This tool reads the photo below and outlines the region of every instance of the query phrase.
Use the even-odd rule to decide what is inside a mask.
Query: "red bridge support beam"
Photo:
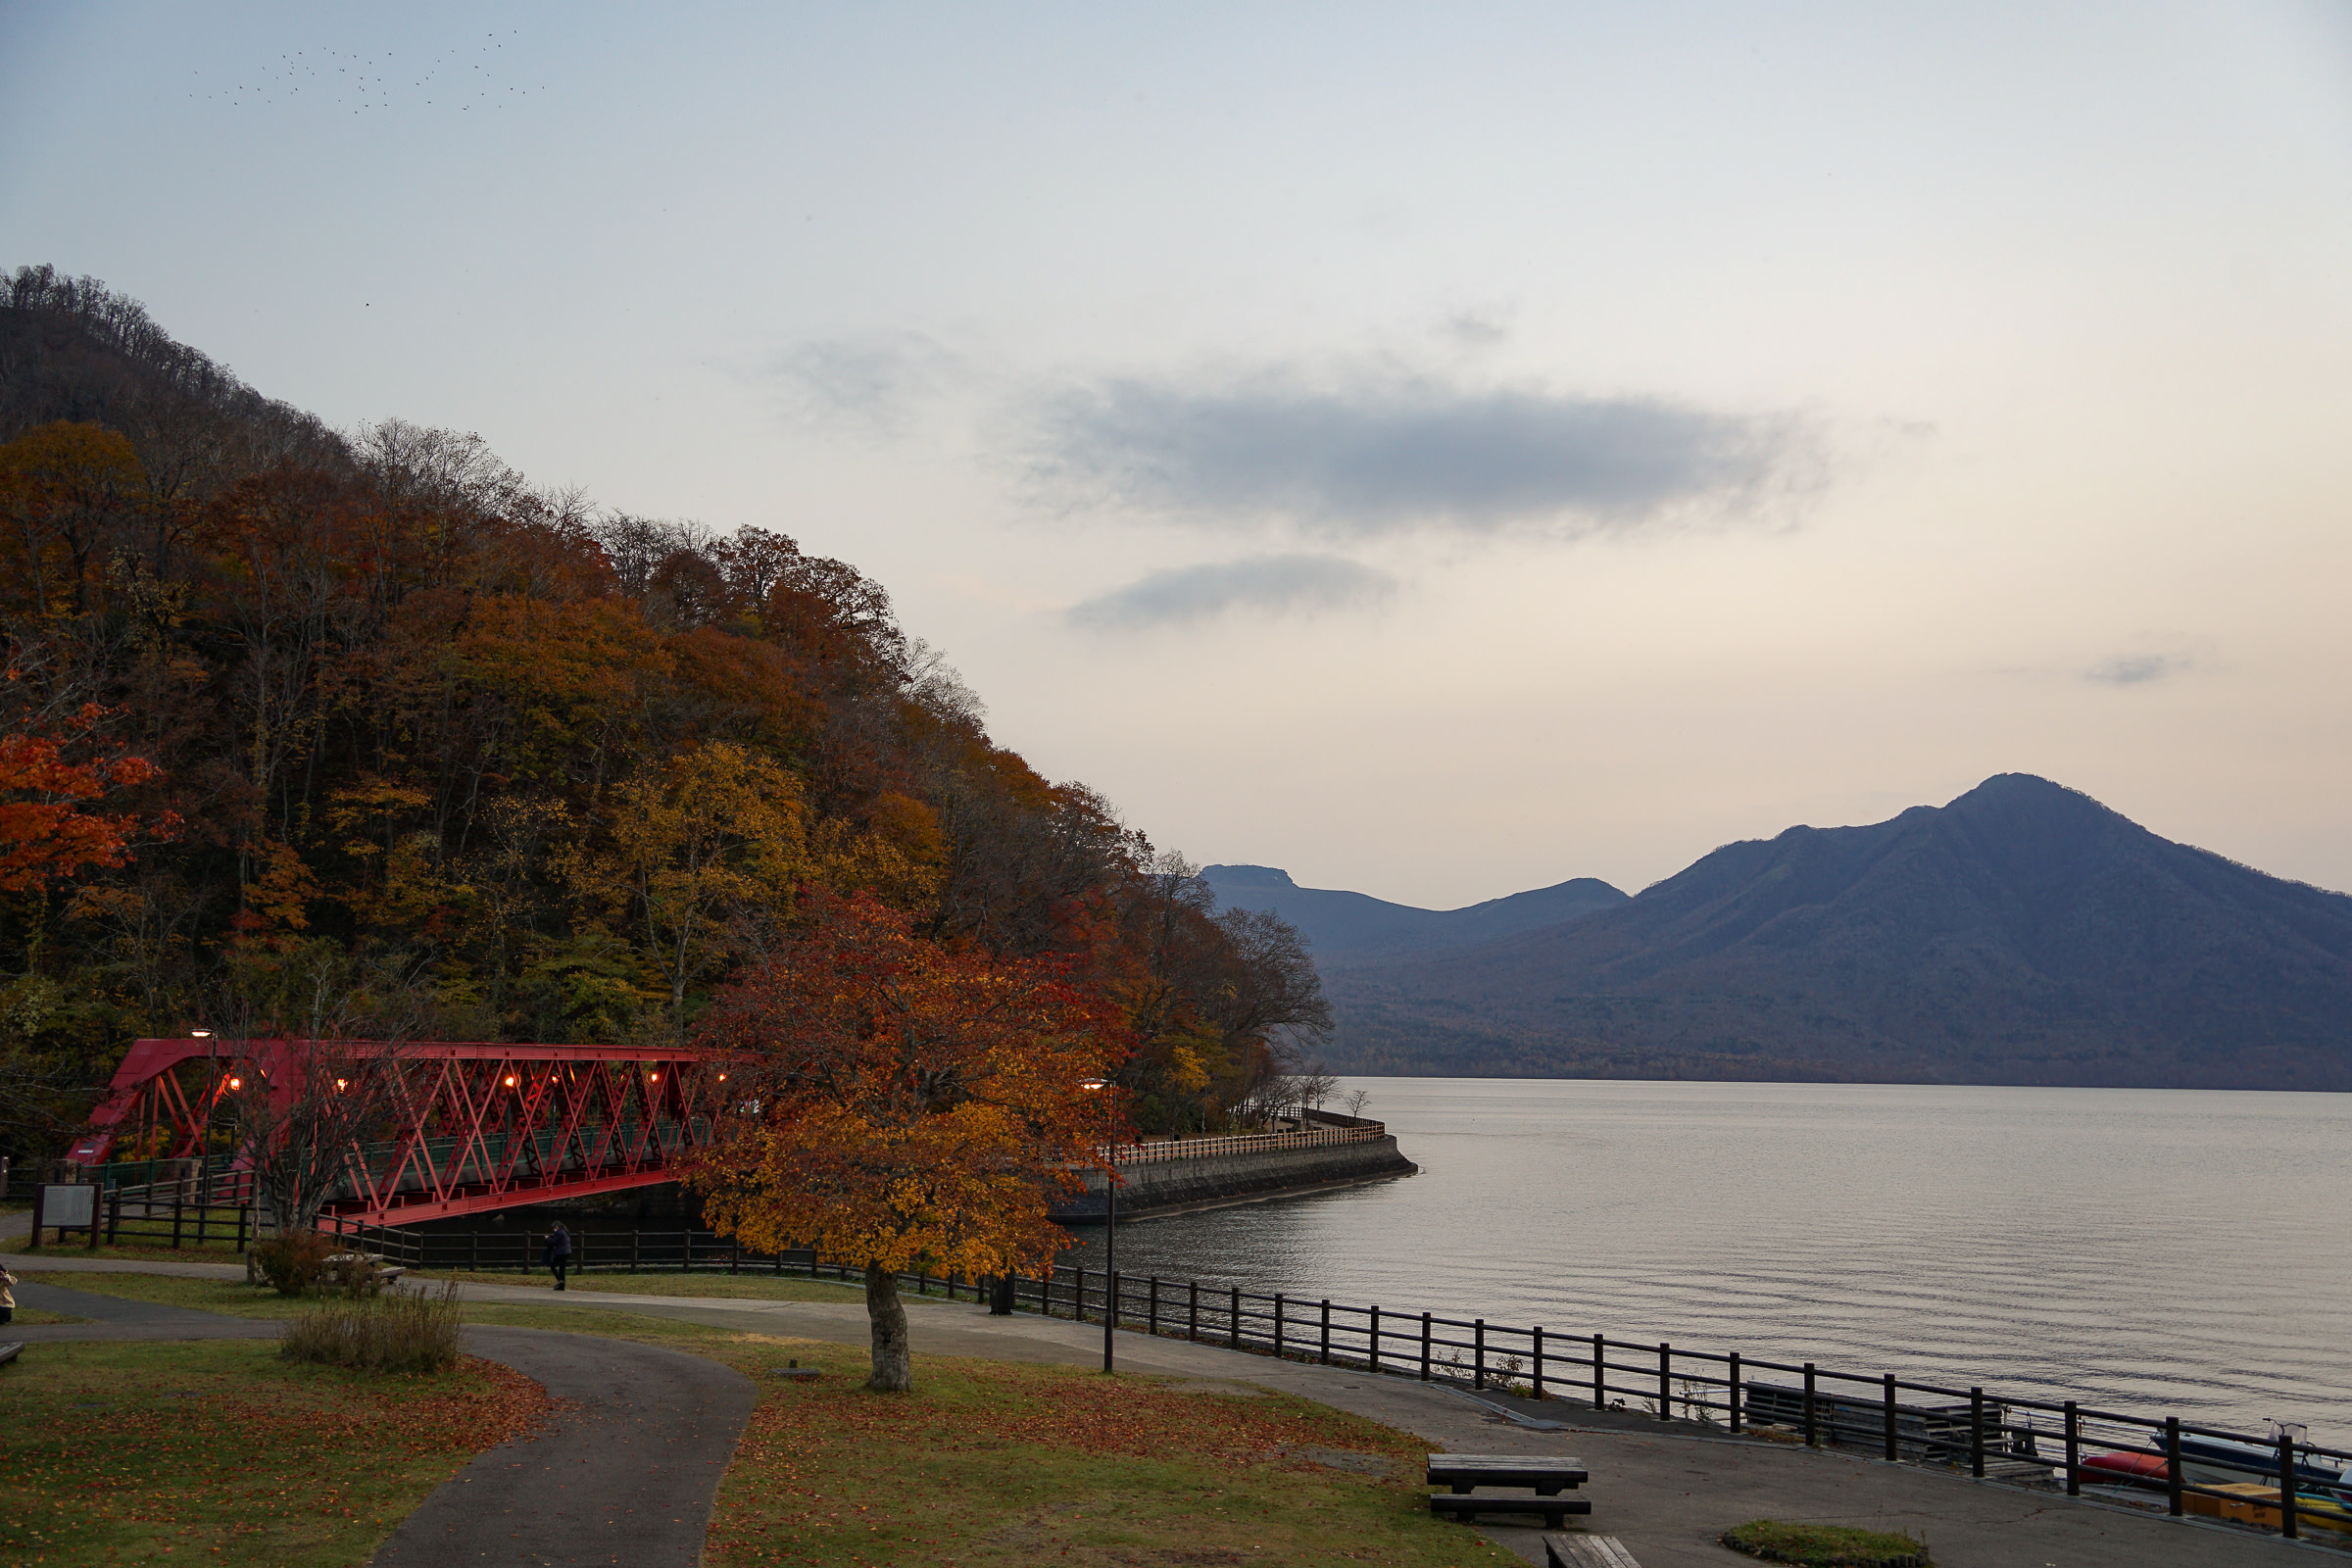
[[[342,1189],[326,1210],[364,1223],[395,1225],[674,1181],[681,1161],[711,1141],[725,1067],[696,1052],[620,1047],[462,1042],[330,1042],[191,1038],[139,1040],[132,1046],[70,1158],[94,1168],[119,1152],[130,1157],[184,1158],[222,1153],[228,1096],[267,1091],[281,1108],[300,1100],[305,1063],[325,1056],[364,1076],[360,1091],[380,1096],[388,1108],[384,1137],[350,1146]]]

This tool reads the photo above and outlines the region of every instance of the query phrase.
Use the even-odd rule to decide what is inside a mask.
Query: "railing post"
[[[478,1271],[479,1265],[479,1231],[468,1231],[467,1236],[468,1243],[467,1267],[469,1272]]]
[[[1320,1305],[1320,1334],[1319,1364],[1329,1366],[1331,1358],[1331,1310],[1329,1298],[1322,1298]]]
[[[237,1250],[241,1254],[247,1250],[247,1234],[248,1222],[252,1207],[249,1202],[238,1207]]]
[[[2077,1401],[2067,1399],[2064,1403],[2065,1456],[2068,1496],[2081,1495],[2080,1425]]]
[[[1086,1299],[1086,1270],[1083,1265],[1075,1265],[1076,1278],[1075,1283],[1074,1321],[1082,1323],[1086,1321],[1085,1313]]]
[[[1286,1298],[1283,1293],[1277,1293],[1275,1297],[1273,1347],[1274,1357],[1279,1360],[1284,1358],[1285,1336]]]
[[[1736,1435],[1741,1431],[1742,1409],[1742,1394],[1740,1353],[1735,1350],[1728,1355],[1727,1381],[1728,1430]]]
[[[1803,1364],[1803,1442],[1809,1447],[1817,1446],[1816,1401],[1816,1369],[1814,1363],[1808,1362]]]
[[[1157,1276],[1150,1276],[1149,1281],[1148,1317],[1148,1333],[1156,1339],[1159,1332],[1159,1281]]]
[[[641,1232],[633,1228],[631,1235],[631,1242],[629,1267],[629,1272],[633,1273],[638,1271],[640,1259]]]
[[[1380,1341],[1380,1307],[1376,1303],[1369,1308],[1369,1325],[1367,1345],[1367,1371],[1374,1373],[1379,1372]]]
[[[1484,1390],[1486,1322],[1483,1318],[1474,1320],[1474,1390]]]
[[[1199,1283],[1191,1280],[1188,1284],[1188,1343],[1199,1343]]]
[[[183,1213],[183,1205],[175,1190],[172,1205],[172,1247],[175,1250],[179,1250],[182,1244],[181,1232]],[[93,1248],[95,1244],[96,1225],[93,1217]]]
[[[1421,1316],[1419,1370],[1419,1379],[1426,1382],[1432,1378],[1432,1314],[1425,1311]]]
[[[1605,1337],[1597,1333],[1592,1336],[1592,1348],[1593,1407],[1597,1411],[1606,1409],[1605,1357]]]
[[[1971,1458],[1972,1476],[1983,1480],[1985,1472],[1984,1431],[1984,1397],[1982,1387],[1971,1387]]]
[[[1229,1348],[1239,1349],[1241,1346],[1241,1292],[1239,1286],[1231,1287],[1231,1298],[1229,1313]]]
[[[1671,1420],[1671,1345],[1661,1341],[1659,1348],[1659,1420],[1664,1421]]]
[[[2181,1517],[2184,1512],[2182,1465],[2180,1423],[2178,1416],[2167,1416],[2165,1423],[2165,1451],[2167,1463],[2167,1485],[2169,1512],[2174,1517]]]
[[[1539,1401],[1544,1399],[1544,1330],[1540,1324],[1532,1328],[1532,1386],[1534,1398]]]
[[[109,1199],[109,1218],[107,1230],[107,1242],[110,1247],[116,1245],[120,1223],[122,1200],[120,1186],[110,1190]]]
[[[2278,1449],[2281,1533],[2284,1538],[2292,1540],[2299,1538],[2299,1523],[2295,1484],[2296,1467],[2294,1456],[2295,1446],[2291,1434],[2281,1430],[2278,1441]]]
[[[1897,1400],[1896,1378],[1891,1374],[1885,1374],[1884,1379],[1884,1458],[1890,1463],[1898,1462]]]

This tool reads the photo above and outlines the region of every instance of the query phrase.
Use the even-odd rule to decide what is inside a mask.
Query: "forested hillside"
[[[1773,839],[1728,845],[1628,902],[1568,922],[1415,962],[1325,970],[1342,1019],[1332,1064],[1346,1071],[2352,1090],[2352,897],[2279,879],[2153,834],[2080,793],[2030,775],[2000,775],[1941,808],[1917,807],[1885,823],[1838,829],[1791,828]]]
[[[1209,1125],[1252,1097],[1326,1018],[1312,969],[1287,925],[1244,910],[1214,918],[1189,864],[1159,852],[1083,784],[1052,782],[988,736],[981,704],[944,661],[897,623],[883,585],[777,531],[625,515],[512,472],[478,437],[390,420],[342,433],[255,392],[101,285],[25,268],[0,299],[0,612],[8,643],[0,762],[0,1152],[51,1151],[130,1038],[205,1024],[303,1031],[398,1027],[422,1036],[583,1042],[682,1038],[733,967],[793,927],[806,898],[868,888],[948,948],[1063,958],[1076,981],[1116,1002],[1136,1048],[1126,1070],[1145,1125]]]

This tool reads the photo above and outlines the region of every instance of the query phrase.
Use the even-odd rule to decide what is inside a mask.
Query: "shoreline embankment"
[[[1120,1180],[1117,1206],[1120,1222],[1299,1195],[1415,1174],[1419,1167],[1403,1155],[1396,1140],[1381,1122],[1309,1111],[1305,1126],[1296,1131],[1213,1137],[1121,1147],[1115,1159]],[[1107,1208],[1104,1172],[1092,1168],[1084,1173],[1085,1191],[1056,1205],[1051,1217],[1064,1225],[1103,1224]]]

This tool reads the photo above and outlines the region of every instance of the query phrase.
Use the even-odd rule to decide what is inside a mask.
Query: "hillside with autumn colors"
[[[1212,1127],[1264,1092],[1328,1022],[1312,967],[1287,924],[1244,909],[1220,915],[1191,873],[1082,784],[1050,780],[988,735],[983,707],[941,657],[899,625],[883,585],[775,530],[628,516],[515,474],[478,437],[390,419],[343,432],[256,392],[100,284],[24,268],[0,294],[0,619],[8,643],[0,740],[0,1152],[51,1152],[130,1039],[220,1019],[294,1032],[396,1026],[421,1037],[585,1042],[686,1038],[730,975],[793,932],[808,899],[871,893],[940,951],[1044,959],[1118,1016],[1139,1124]]]

